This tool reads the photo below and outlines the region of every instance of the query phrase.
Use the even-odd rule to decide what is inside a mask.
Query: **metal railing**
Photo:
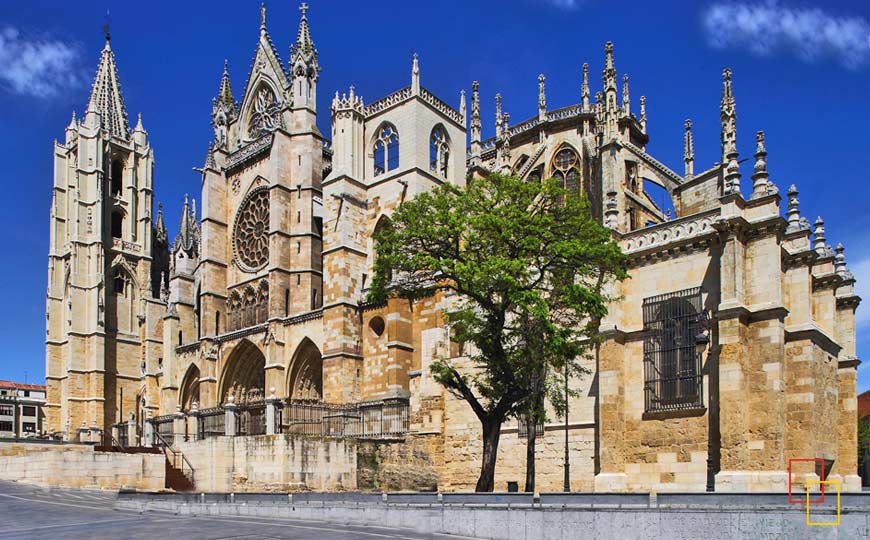
[[[347,404],[332,404],[320,402],[291,400],[285,403],[282,413],[282,422],[276,426],[282,428],[275,432],[322,436],[356,438],[376,438],[400,436],[406,433],[410,427],[410,418],[409,403],[407,399],[398,398],[384,400]]]
[[[165,415],[153,418],[151,421],[153,425],[154,440],[152,441],[155,446],[157,445],[157,440],[158,436],[164,438],[162,439],[171,440],[174,436],[174,425],[175,415]]]
[[[262,435],[266,433],[266,404],[263,400],[240,405],[237,414],[238,435]]]
[[[162,450],[166,458],[173,467],[179,470],[192,482],[194,477],[194,469],[188,459],[184,456],[182,452],[173,448],[171,443],[157,431],[154,432],[155,446]]]
[[[226,434],[225,421],[226,415],[224,409],[220,407],[206,409],[198,411],[196,440],[201,440],[212,437],[222,436]]]

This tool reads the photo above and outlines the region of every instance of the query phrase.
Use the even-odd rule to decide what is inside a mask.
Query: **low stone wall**
[[[98,452],[90,445],[65,444],[61,445],[30,442],[0,442],[0,480],[17,481],[45,486],[105,488],[111,489],[130,488],[149,490],[162,490],[165,484],[165,457],[161,454],[128,454],[112,452]]]
[[[243,496],[193,494],[181,496],[138,493],[120,493],[115,508],[139,511],[167,511],[186,516],[250,516],[411,529],[425,534],[451,534],[471,538],[501,540],[573,540],[579,538],[593,538],[599,540],[798,540],[816,538],[839,539],[866,539],[870,530],[870,495],[843,495],[840,526],[836,527],[813,527],[806,525],[805,506],[784,504],[784,494],[742,494],[738,495],[692,494],[659,495],[658,499],[639,494],[543,494],[539,503],[532,503],[530,494],[392,494],[384,496],[368,494],[343,494],[267,495],[247,494]],[[813,510],[812,521],[836,521],[835,509],[827,507]]]
[[[194,468],[194,481],[197,491],[230,492],[263,491],[337,491],[354,490],[357,486],[357,464],[356,443],[351,440],[307,437],[292,435],[264,435],[240,437],[217,437],[181,443],[178,447]]]

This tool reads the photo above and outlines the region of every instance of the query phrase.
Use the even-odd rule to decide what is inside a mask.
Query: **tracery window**
[[[250,110],[250,116],[248,122],[248,137],[254,139],[281,126],[280,106],[274,92],[269,86],[263,84],[257,92]]]
[[[391,125],[385,123],[379,130],[374,146],[374,177],[399,167],[399,142],[397,130]]]
[[[449,143],[447,136],[443,127],[439,125],[433,129],[430,138],[430,170],[444,177],[447,176],[449,157]]]
[[[561,181],[563,187],[571,193],[580,193],[580,188],[579,157],[575,151],[568,147],[564,147],[556,153],[553,164],[554,169],[553,173],[553,177]]]
[[[701,331],[702,291],[699,287],[643,299],[644,339],[645,411],[653,412],[690,409],[703,406],[701,356],[696,349],[696,337]]]
[[[234,248],[236,261],[243,270],[251,272],[259,270],[268,262],[269,254],[269,240],[268,236],[269,220],[269,194],[267,189],[259,189],[248,195],[237,214],[234,232]]]

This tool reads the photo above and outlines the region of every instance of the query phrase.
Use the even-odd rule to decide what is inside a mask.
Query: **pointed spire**
[[[720,105],[721,138],[723,157],[723,162],[730,152],[736,152],[736,104],[733,92],[732,83],[732,72],[730,68],[726,68],[723,72],[723,94]]]
[[[685,124],[684,149],[685,179],[688,180],[694,176],[693,170],[694,164],[694,146],[692,130],[693,125],[691,119],[686,119]]]
[[[163,207],[162,203],[158,203],[158,211],[156,220],[155,225],[155,230],[156,238],[157,242],[165,245],[168,241],[168,233],[165,225],[163,213]]]
[[[75,110],[73,110],[71,116],[71,120],[68,126],[67,125],[67,129],[71,130],[75,130],[77,127],[77,123],[76,114]]]
[[[765,136],[764,131],[757,131],[757,147],[754,157],[755,159],[753,179],[753,189],[752,198],[760,197],[768,194],[769,186],[769,177],[767,169],[767,154],[765,146]]]
[[[192,207],[190,206],[189,197],[185,194],[179,230],[175,240],[175,244],[173,250],[179,249],[183,249],[190,257],[194,257],[197,253],[198,243],[198,225],[195,213],[195,200]]]
[[[724,194],[740,193],[740,176],[738,159],[739,155],[736,146],[736,109],[731,80],[732,72],[730,68],[726,68],[723,72],[723,95],[720,106],[721,136],[723,155],[723,162],[727,164],[724,180]]]
[[[622,103],[622,108],[625,115],[628,116],[630,115],[630,105],[629,82],[629,75],[624,73],[623,78]]]
[[[419,94],[420,90],[420,73],[418,57],[417,52],[413,52],[412,63],[412,93],[415,95]]]
[[[845,263],[844,247],[842,243],[838,243],[835,249],[836,254],[835,259],[834,268],[835,266],[835,272],[842,277],[846,274],[847,270],[846,261]]]
[[[642,131],[646,134],[647,128],[647,124],[646,101],[646,97],[641,95],[640,100],[640,123]]]
[[[547,105],[546,101],[545,86],[545,81],[546,79],[544,74],[538,74],[538,117],[540,121],[546,120]]]
[[[590,106],[590,94],[589,79],[588,75],[589,69],[588,63],[584,63],[582,73],[582,84],[581,89],[582,107],[584,111],[588,111]]]
[[[798,190],[794,184],[792,184],[787,191],[788,200],[787,213],[787,221],[788,223],[786,231],[788,233],[795,232],[805,228],[804,221],[801,217],[799,207]]]
[[[143,126],[142,118],[142,114],[138,113],[137,119],[137,123],[134,129],[134,132],[146,132]]]
[[[130,127],[125,105],[122,94],[114,55],[110,45],[109,36],[107,31],[107,39],[104,47],[93,83],[87,108],[88,113],[94,113],[99,115],[100,126],[112,136],[127,139],[130,133]],[[95,121],[95,117],[90,117]]]
[[[460,99],[459,112],[465,125],[466,120],[466,116],[467,110],[465,90],[461,89],[460,95]]]
[[[224,67],[221,79],[219,90],[217,97],[218,102],[223,104],[227,107],[228,111],[234,107],[235,103],[231,87],[230,79],[228,71],[228,62],[225,58]]]
[[[612,42],[608,41],[605,45],[605,68],[603,72],[603,80],[605,91],[610,90],[616,91],[616,73]]]
[[[309,51],[314,49],[314,45],[311,37],[309,24],[307,18],[307,12],[309,8],[308,4],[302,2],[299,7],[301,14],[300,22],[297,35],[296,47],[302,51]]]
[[[265,2],[262,2],[260,8],[260,28],[261,34],[265,34],[267,32],[266,21],[266,6]]]
[[[511,156],[510,137],[508,128],[510,115],[506,111],[503,115],[503,125],[501,131],[501,145],[498,151],[498,160],[500,172],[504,174],[510,174]]]
[[[473,81],[472,86],[471,120],[470,124],[471,138],[471,153],[473,157],[480,156],[481,127],[482,129],[480,114],[479,81]]]
[[[826,243],[824,223],[820,215],[814,225],[813,236],[814,234],[813,248],[819,256],[824,256],[828,255],[828,247]]]
[[[214,158],[214,151],[215,147],[214,142],[210,142],[205,161],[203,168],[205,170],[210,170],[217,171],[218,169],[216,162]]]
[[[495,111],[496,118],[495,123],[496,133],[496,137],[500,137],[502,132],[503,121],[502,116],[502,97],[500,93],[497,93],[495,97],[496,105],[496,113]]]

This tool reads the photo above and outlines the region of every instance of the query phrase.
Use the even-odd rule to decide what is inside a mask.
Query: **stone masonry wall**
[[[50,445],[34,443],[0,443],[0,480],[17,481],[45,486],[81,488],[86,487],[117,489],[124,487],[145,490],[162,490],[165,484],[165,457],[161,454],[128,454],[113,452],[96,452],[91,445]]]

